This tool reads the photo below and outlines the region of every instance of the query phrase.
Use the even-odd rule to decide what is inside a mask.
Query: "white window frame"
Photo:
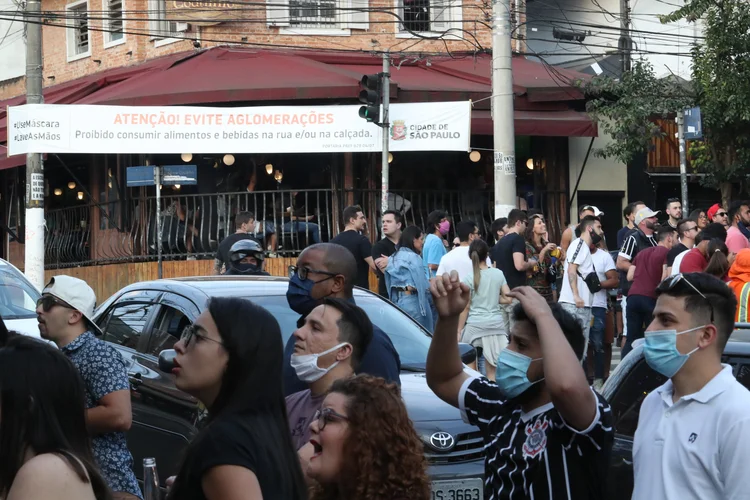
[[[166,19],[162,19],[153,16],[161,9],[166,15],[167,7],[167,0],[148,0],[149,18],[149,31],[151,34],[151,40],[154,44],[155,48],[185,40],[182,38],[175,38],[172,36],[188,31],[188,23],[170,21]],[[164,24],[174,28],[169,30],[161,30]]]
[[[463,0],[441,0],[449,5],[443,13],[449,17],[445,22],[447,25],[447,29],[454,29],[442,38],[449,40],[460,40],[464,39],[464,33],[458,30],[463,29]],[[402,38],[433,37],[438,38],[442,36],[445,30],[435,30],[415,32],[408,32],[403,29],[402,22],[396,20],[397,26],[395,38]],[[403,18],[403,0],[394,0],[394,8],[401,18]],[[431,28],[434,21],[430,20]]]
[[[74,19],[71,12],[85,5],[87,19],[90,10],[88,0],[79,0],[65,5],[65,9],[67,21],[66,36],[66,46],[67,62],[71,62],[89,57],[91,56],[91,41],[90,18],[87,22],[88,40],[88,51],[78,54],[74,54],[76,29],[74,23]]]
[[[126,40],[125,0],[120,0],[121,4],[120,9],[122,32],[122,38],[115,40],[112,39],[111,26],[109,16],[109,2],[112,0],[102,0],[102,8],[104,20],[103,21],[103,29],[104,47],[105,49],[124,44]]]
[[[353,30],[369,30],[369,13],[365,11],[337,11],[339,16],[338,27],[327,27],[323,24],[319,27],[311,26],[292,26],[289,0],[267,0],[267,25],[279,27],[279,35],[294,35],[341,36],[350,36]],[[336,8],[351,8],[358,3],[369,7],[371,0],[335,0]]]

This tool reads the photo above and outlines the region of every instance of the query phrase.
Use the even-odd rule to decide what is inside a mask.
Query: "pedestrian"
[[[337,244],[346,248],[354,255],[357,266],[357,273],[354,284],[365,289],[369,289],[369,276],[370,270],[377,271],[372,254],[372,247],[370,241],[363,233],[366,229],[368,223],[360,206],[350,206],[345,208],[343,215],[345,223],[345,230],[332,239],[331,243]]]
[[[623,210],[623,215],[626,221],[626,225],[617,232],[617,249],[622,248],[625,240],[632,230],[635,229],[634,221],[636,213],[642,208],[647,206],[641,201],[636,201],[628,204]]]
[[[286,406],[293,446],[303,456],[309,458],[310,453],[300,450],[310,442],[310,426],[314,414],[319,410],[328,390],[335,381],[353,376],[372,338],[372,324],[364,311],[352,303],[341,298],[327,298],[305,318],[303,325],[294,332],[295,347],[291,362],[299,379],[307,384],[308,389],[286,397]]]
[[[168,496],[170,500],[206,500],[236,498],[239,490],[247,499],[306,499],[307,494],[299,459],[292,442],[283,396],[282,379],[282,339],[278,322],[268,311],[243,298],[213,297],[209,300],[206,310],[184,332],[174,347],[176,354],[173,372],[176,387],[199,400],[208,409],[208,421],[188,447]]]
[[[526,273],[539,263],[534,259],[526,260],[526,246],[524,236],[528,223],[527,213],[519,209],[512,209],[508,215],[508,230],[503,238],[493,249],[492,260],[496,262],[496,267],[502,271],[508,286],[511,290],[517,287],[526,285]],[[503,305],[503,331],[511,332],[512,322],[512,312],[514,301],[509,304]]]
[[[628,334],[626,343],[622,349],[622,357],[626,356],[632,349],[633,342],[642,338],[646,328],[651,322],[656,301],[656,288],[667,276],[667,255],[673,244],[673,237],[674,233],[670,225],[656,227],[655,237],[658,246],[640,251],[629,269],[627,277],[632,283],[628,297],[628,305],[626,319],[628,326]]]
[[[372,257],[376,266],[376,273],[378,277],[378,293],[385,298],[389,296],[385,281],[384,272],[388,264],[390,258],[396,251],[396,247],[400,239],[403,228],[403,218],[400,212],[393,210],[387,210],[382,217],[382,226],[384,237],[373,245],[372,250]]]
[[[469,247],[471,243],[481,237],[477,224],[472,221],[467,220],[459,222],[456,226],[456,231],[458,235],[459,245],[442,257],[436,274],[440,276],[455,270],[457,271],[461,280],[472,273],[472,262],[469,253]],[[487,257],[487,264],[491,267],[491,261]]]
[[[113,493],[113,498],[127,500],[141,498],[141,493],[133,469],[133,458],[127,446],[125,433],[132,426],[132,416],[130,386],[126,365],[118,351],[99,338],[103,333],[92,320],[96,300],[95,293],[85,281],[69,276],[59,275],[52,278],[43,290],[36,309],[41,338],[54,342],[76,367],[81,375],[86,389],[86,421],[91,437],[94,456],[102,474]]]
[[[560,247],[567,252],[569,246],[575,236],[575,230],[577,226],[576,224],[570,224],[565,230],[562,235]],[[597,208],[590,205],[585,205],[579,208],[579,218],[578,223],[580,223],[585,217],[590,216],[598,217],[601,212]]]
[[[329,243],[322,243],[306,248],[300,255],[295,266],[290,266],[290,278],[287,293],[287,300],[289,307],[304,318],[327,297],[341,298],[355,303],[353,296],[353,284],[357,274],[357,265],[350,251],[340,245]],[[358,372],[380,377],[399,384],[400,364],[399,356],[389,336],[373,323],[373,338],[364,355]],[[284,388],[286,396],[307,389],[307,385],[299,379],[291,363],[295,342],[294,336],[290,336],[284,351]]]
[[[504,217],[502,218],[495,219],[491,225],[491,229],[490,230],[492,235],[495,239],[495,243],[490,253],[492,259],[493,250],[504,236],[507,229],[507,218]],[[495,264],[494,260],[492,264]]]
[[[729,220],[727,211],[718,203],[710,207],[707,213],[707,219],[712,223],[717,223],[723,225],[726,229],[729,225]]]
[[[95,464],[86,424],[85,403],[85,388],[76,367],[61,352],[38,340],[11,333],[0,351],[0,498],[11,500],[53,499],[58,500],[110,500],[113,496]]]
[[[409,226],[402,233],[396,253],[390,258],[385,273],[385,279],[390,300],[430,332],[434,329],[434,319],[432,315],[432,303],[429,291],[429,281],[427,271],[420,254],[423,247],[422,230],[416,226]]]
[[[592,305],[592,320],[590,328],[590,341],[589,345],[593,350],[593,356],[588,357],[588,367],[587,372],[592,374],[595,390],[601,390],[604,381],[608,378],[611,364],[612,344],[613,340],[608,334],[614,335],[613,331],[614,326],[609,304],[609,291],[619,287],[619,278],[613,258],[606,249],[605,243],[602,239],[597,245],[590,244],[589,249],[591,253],[593,266],[601,284],[601,289],[594,294]]]
[[[524,234],[525,238],[525,252],[527,261],[535,261],[539,264],[527,271],[526,278],[527,285],[532,287],[550,303],[556,302],[556,285],[557,277],[562,273],[562,264],[565,258],[565,254],[563,250],[553,243],[548,242],[545,237],[547,230],[543,216],[535,215],[530,218]]]
[[[734,294],[721,280],[705,274],[691,273],[672,277],[659,284],[654,319],[645,334],[644,356],[651,369],[670,379],[647,395],[641,406],[633,444],[634,499],[687,500],[739,499],[748,497],[746,465],[750,459],[750,392],[734,378],[731,366],[722,363],[723,351],[733,330],[737,304]]]
[[[726,231],[723,225],[717,223],[713,223],[708,225],[704,231],[700,234],[696,246],[692,249],[685,253],[677,269],[673,265],[673,273],[685,273],[704,272],[723,279],[728,271],[731,264],[728,259],[728,250],[725,243],[726,237]]]
[[[738,303],[737,314],[735,321],[745,323],[750,322],[750,249],[743,249],[738,252],[735,261],[731,266],[728,274],[729,280],[728,285],[734,292]]]
[[[738,253],[741,249],[750,248],[750,242],[741,229],[747,229],[747,226],[750,225],[750,202],[746,201],[736,201],[731,203],[728,212],[728,218],[732,225],[727,230],[726,245],[730,253]]]
[[[708,219],[705,211],[701,209],[696,209],[690,213],[689,219],[697,223],[698,227],[698,232],[701,232],[708,224]]]
[[[425,229],[426,235],[422,252],[422,258],[430,274],[430,278],[435,277],[442,256],[446,254],[446,249],[442,238],[449,233],[450,227],[450,223],[447,219],[447,215],[444,211],[436,210],[429,214],[426,222]]]
[[[681,202],[679,198],[670,198],[667,200],[665,212],[668,216],[667,223],[674,231],[677,231],[677,225],[678,221],[682,218],[682,206]]]
[[[687,269],[691,272],[704,272],[707,265],[704,261],[707,260],[707,254],[703,251],[698,255],[693,252],[700,243],[704,242],[702,247],[705,251],[710,240],[714,239],[723,242],[726,240],[727,232],[722,224],[714,223],[709,224],[696,236],[695,243],[691,249],[678,254],[673,263],[670,275],[675,275],[681,273],[688,272]],[[691,252],[694,254],[689,257],[687,266],[683,268],[683,261]],[[712,271],[717,271],[720,267],[721,262],[717,261],[717,267],[712,267]],[[718,242],[713,248],[719,248]]]
[[[552,498],[560,492],[568,498],[579,500],[606,498],[606,477],[614,436],[612,412],[606,400],[589,387],[581,364],[585,343],[580,323],[558,304],[549,304],[531,287],[519,287],[509,293],[520,302],[513,310],[515,323],[510,333],[510,344],[498,357],[497,383],[464,372],[454,334],[459,317],[470,298],[469,288],[454,273],[431,282],[431,288],[440,318],[428,352],[426,377],[429,386],[442,400],[460,409],[466,422],[479,427],[484,442],[485,464],[485,498]]]
[[[588,346],[590,331],[591,317],[594,294],[597,290],[592,290],[590,282],[592,273],[596,278],[595,282],[599,283],[598,278],[591,254],[590,247],[595,247],[602,241],[600,221],[593,216],[586,216],[579,225],[578,230],[580,236],[570,243],[570,257],[566,260],[562,288],[560,295],[559,302],[563,309],[579,320],[585,340],[585,345]],[[584,359],[587,354],[584,350]]]
[[[270,276],[270,274],[264,271],[263,267],[265,258],[265,254],[257,241],[253,240],[239,240],[232,246],[228,255],[229,263],[229,268],[223,275],[252,276]]]
[[[398,386],[375,377],[361,375],[335,381],[311,425],[311,441],[314,451],[307,468],[307,475],[315,481],[311,496],[311,500],[430,500],[431,491],[422,443],[409,417]]]
[[[310,222],[315,218],[315,214],[308,214],[307,201],[308,203],[308,192],[290,191],[287,198],[286,187],[279,185],[279,196],[275,198],[274,207],[280,219],[283,223],[282,228],[284,232],[299,235],[304,233],[309,244],[311,240],[313,245],[321,242],[320,227],[318,223]],[[285,205],[288,201],[289,205]]]
[[[698,234],[698,224],[694,221],[690,219],[681,219],[677,225],[678,241],[674,243],[667,255],[667,275],[671,275],[674,264],[679,255],[693,248]]]
[[[224,238],[219,245],[216,254],[214,262],[214,274],[218,275],[229,270],[230,265],[229,256],[230,251],[233,245],[239,241],[245,240],[249,240],[258,242],[256,238],[250,234],[253,230],[255,225],[254,214],[251,212],[239,212],[235,217],[235,224],[236,232]]]
[[[462,319],[459,323],[459,331],[462,332],[460,341],[469,344],[477,348],[477,364],[480,372],[487,375],[490,380],[495,380],[496,365],[499,354],[508,344],[508,331],[503,329],[503,320],[501,304],[511,304],[510,291],[502,271],[486,264],[489,247],[482,239],[474,239],[469,248],[473,271],[462,279],[459,274],[459,279],[468,286],[470,293],[470,300],[466,310],[462,315]]]

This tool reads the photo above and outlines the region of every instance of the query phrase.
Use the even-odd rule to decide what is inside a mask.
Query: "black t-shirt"
[[[395,253],[397,245],[387,238],[384,238],[375,243],[372,248],[372,256],[374,261],[384,255],[389,257]],[[379,282],[378,289],[378,293],[385,298],[388,298],[388,293],[386,289],[384,275],[379,269],[376,272]]]
[[[364,259],[368,257],[372,257],[372,247],[370,242],[365,236],[354,230],[348,230],[341,233],[331,240],[331,242],[345,247],[354,255],[357,265],[357,277],[354,284],[363,288],[369,289],[369,283],[368,279],[370,266]]]
[[[235,243],[242,240],[250,240],[259,241],[251,235],[246,233],[235,233],[228,236],[222,240],[218,247],[215,258],[223,263],[228,271],[229,267],[229,252],[232,246]],[[260,243],[262,248],[262,244]]]
[[[597,403],[597,416],[588,429],[577,431],[569,427],[551,402],[525,415],[517,402],[505,399],[496,384],[484,378],[475,378],[470,383],[458,402],[467,422],[479,427],[485,444],[485,498],[507,499],[524,498],[567,498],[579,500],[598,500],[606,498],[606,478],[610,455],[614,439],[612,411],[604,398],[596,393]]]
[[[668,253],[666,263],[667,267],[672,267],[675,259],[681,253],[689,249],[682,243],[678,243],[671,248]]]
[[[253,472],[259,483],[263,498],[274,499],[291,499],[300,498],[301,494],[293,492],[293,482],[285,480],[291,475],[277,468],[272,464],[282,462],[279,447],[283,441],[280,433],[289,429],[271,422],[269,418],[263,418],[256,415],[228,415],[218,418],[206,428],[205,433],[194,445],[197,449],[191,450],[189,467],[190,473],[179,497],[169,496],[169,500],[206,500],[202,485],[203,477],[211,468],[224,465],[243,467]],[[268,437],[264,439],[257,438],[261,434]]]
[[[512,289],[516,287],[526,285],[526,272],[517,270],[514,263],[513,253],[520,253],[525,256],[525,240],[520,234],[514,233],[509,233],[502,238],[491,250],[491,260],[496,263],[496,267],[502,271],[506,279],[508,286]]]

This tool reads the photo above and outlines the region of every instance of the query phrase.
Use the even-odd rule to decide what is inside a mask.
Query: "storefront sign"
[[[159,154],[292,153],[377,152],[381,150],[383,129],[360,118],[358,114],[359,105],[222,108],[192,107],[141,107],[78,105],[32,104],[8,108],[8,156],[30,153]],[[390,135],[390,151],[469,151],[471,111],[471,101],[449,102],[394,104],[390,106],[391,127],[384,132]]]
[[[161,167],[161,179],[158,184],[171,185],[197,185],[197,165],[180,165],[172,166],[166,165]],[[157,182],[155,171],[155,166],[136,166],[127,168],[127,187],[154,186]]]
[[[186,22],[196,26],[210,26],[225,22],[243,19],[247,12],[249,6],[239,2],[211,1],[199,1],[167,0],[167,19],[174,22]]]

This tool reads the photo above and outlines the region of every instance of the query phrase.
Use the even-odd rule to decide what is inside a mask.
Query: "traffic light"
[[[382,79],[380,74],[374,74],[370,75],[364,75],[360,81],[360,85],[363,90],[359,93],[359,101],[364,104],[359,110],[359,116],[365,119],[369,122],[379,123],[380,117],[380,110],[382,90]]]

